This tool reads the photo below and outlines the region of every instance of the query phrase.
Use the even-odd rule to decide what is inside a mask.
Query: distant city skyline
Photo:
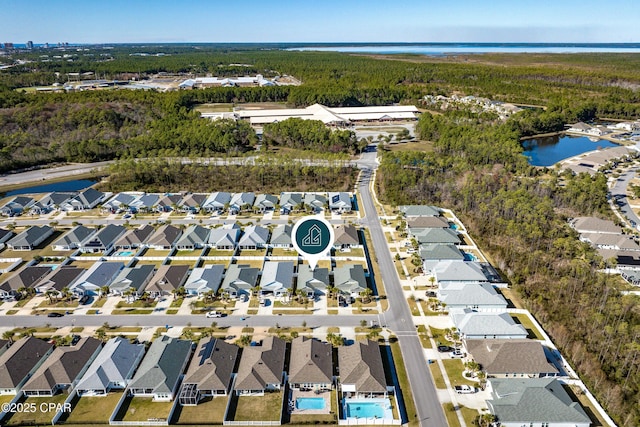
[[[89,43],[240,42],[426,42],[627,43],[640,42],[640,26],[637,21],[640,4],[635,0],[614,0],[606,2],[592,0],[518,1],[495,0],[491,2],[468,0],[449,1],[409,0],[399,3],[377,0],[329,0],[315,2],[284,0],[273,2],[246,0],[239,2],[226,2],[195,0],[176,1],[156,0],[152,2],[132,0],[93,1],[63,0],[3,0],[0,18],[0,43],[9,42],[24,44],[30,39],[36,44],[64,42],[75,43]]]

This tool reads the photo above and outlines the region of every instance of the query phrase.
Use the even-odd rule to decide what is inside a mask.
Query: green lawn
[[[273,315],[283,314],[284,315],[309,315],[313,314],[313,310],[295,309],[273,309],[272,312]]]
[[[177,420],[176,424],[204,425],[207,424],[222,424],[228,398],[227,396],[219,396],[214,398],[208,397],[202,401],[196,406],[186,406],[178,405],[174,414],[173,420]]]
[[[393,342],[390,344],[398,382],[397,392],[402,394],[403,399],[408,420],[408,425],[413,427],[418,426],[417,413],[408,377],[398,342]]]
[[[452,346],[454,343],[450,341],[445,338],[445,334],[443,329],[439,329],[432,327],[430,327],[431,333],[431,335],[436,342],[443,345],[447,345]]]
[[[267,421],[277,421],[281,419],[282,407],[282,392],[274,392],[272,393],[267,393],[263,396],[240,396],[233,399],[229,412],[229,418],[235,421],[256,421],[260,420]]]
[[[199,257],[202,252],[202,249],[197,249],[195,250],[179,250],[172,256],[177,257]]]
[[[172,252],[169,250],[164,250],[148,249],[144,252],[143,257],[161,257],[166,258]]]
[[[241,256],[262,257],[266,256],[266,249],[260,249],[256,250],[239,250],[237,256]]]
[[[468,380],[463,377],[462,373],[464,369],[464,363],[459,359],[444,359],[443,363],[447,372],[447,375],[452,386],[461,385],[468,385],[475,386],[478,384],[476,382]]]
[[[129,315],[143,315],[150,314],[154,311],[151,309],[144,309],[129,308],[125,309],[116,309],[111,312],[111,314],[116,315],[126,314]]]
[[[133,397],[125,400],[122,405],[115,420],[130,421],[146,421],[151,418],[157,418],[164,419],[168,418],[173,402],[153,402],[151,397]]]
[[[81,424],[85,423],[89,424],[98,423],[107,424],[112,413],[123,393],[110,393],[106,396],[96,397],[82,397],[75,400],[72,411],[64,421],[67,424]]]
[[[544,338],[538,329],[533,323],[527,315],[518,313],[519,314],[511,314],[511,316],[515,322],[520,324],[527,330],[529,339],[540,340],[544,340]]]
[[[212,248],[207,248],[203,256],[213,257],[214,256],[218,256],[231,257],[235,251],[231,250],[220,250]]]
[[[28,405],[35,404],[35,411],[15,412],[8,420],[5,416],[3,420],[3,425],[6,426],[30,425],[51,424],[52,418],[56,415],[56,410],[48,411],[42,411],[41,408],[48,409],[46,405],[42,406],[40,405],[49,403],[62,404],[68,396],[65,392],[51,397],[32,397],[26,398],[23,402],[28,408]]]
[[[134,301],[129,303],[124,301],[121,301],[117,303],[116,307],[119,308],[153,308],[157,305],[157,301],[149,300],[146,301],[142,300],[136,300]]]
[[[171,265],[184,265],[193,266],[198,262],[196,259],[188,260],[180,260],[172,259],[166,264]]]
[[[458,418],[454,407],[452,403],[446,403],[442,405],[447,421],[448,426],[451,427],[460,427],[460,423]]]

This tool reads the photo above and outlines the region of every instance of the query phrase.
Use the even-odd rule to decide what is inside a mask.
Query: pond
[[[615,147],[619,145],[607,140],[592,141],[587,137],[582,136],[578,137],[565,135],[555,135],[557,136],[543,137],[522,141],[523,153],[529,159],[529,163],[534,166],[551,166],[560,161],[583,153],[609,147]]]
[[[5,193],[0,193],[0,196],[4,197],[24,194],[58,192],[70,192],[83,190],[97,183],[99,180],[89,179],[82,179],[80,180],[73,180],[25,187],[9,191]]]

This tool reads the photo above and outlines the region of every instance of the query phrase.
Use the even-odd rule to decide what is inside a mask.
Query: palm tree
[[[326,290],[328,294],[328,298],[334,298],[336,293],[337,289],[334,285],[329,284],[326,288]]]
[[[2,336],[3,338],[3,339],[7,340],[11,343],[13,343],[14,331],[10,330],[11,331],[5,331]]]
[[[53,297],[56,296],[57,296],[57,291],[54,289],[48,289],[45,294],[49,299],[49,302],[52,306],[53,302]]]
[[[108,294],[110,290],[110,287],[107,285],[100,287],[100,297],[106,297]]]
[[[69,287],[64,287],[61,292],[62,294],[62,296],[65,302],[67,302],[69,301],[72,294]]]
[[[364,290],[360,292],[360,297],[362,298],[363,302],[364,303],[368,303],[370,302],[370,298],[373,293],[373,291],[369,288],[365,288]]]
[[[27,293],[27,288],[23,286],[18,289],[17,288],[17,292],[20,296],[20,300],[21,299],[25,297],[26,297]]]

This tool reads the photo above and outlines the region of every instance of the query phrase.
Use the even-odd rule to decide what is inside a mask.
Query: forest
[[[358,142],[354,132],[350,130],[330,129],[321,121],[315,120],[305,120],[297,118],[291,118],[280,122],[265,124],[263,132],[263,143],[267,146],[283,146],[292,148],[323,151],[331,153],[350,153],[355,154],[360,152],[366,147],[367,142]]]

